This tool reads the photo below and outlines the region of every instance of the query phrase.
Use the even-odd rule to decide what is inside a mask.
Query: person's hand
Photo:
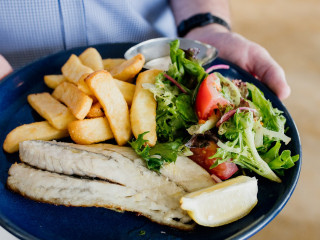
[[[1,54],[0,57],[0,80],[9,74],[13,71],[11,66],[7,61]]]
[[[287,83],[283,69],[279,65],[270,55],[267,50],[259,45],[248,40],[242,36],[236,33],[230,32],[222,26],[216,24],[212,24],[204,27],[192,29],[185,37],[211,44],[217,48],[219,52],[219,57],[220,57],[234,63],[245,70],[249,72],[262,82],[264,83],[282,100],[286,98],[290,95],[290,88]]]

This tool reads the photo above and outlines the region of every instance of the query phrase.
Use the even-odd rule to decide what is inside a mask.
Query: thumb
[[[12,72],[13,70],[11,66],[5,58],[1,55],[0,56],[0,80]]]

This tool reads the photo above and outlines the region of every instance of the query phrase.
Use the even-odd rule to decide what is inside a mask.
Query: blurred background
[[[302,143],[303,161],[299,182],[293,195],[283,210],[275,219],[256,235],[251,238],[259,240],[270,239],[294,240],[299,239],[320,239],[320,209],[319,205],[320,197],[319,177],[320,161],[319,157],[320,145],[320,22],[320,0],[257,0],[230,0],[233,23],[233,30],[243,35],[247,38],[265,47],[279,64],[285,69],[286,76],[292,91],[291,96],[284,102],[296,123],[299,131]]]

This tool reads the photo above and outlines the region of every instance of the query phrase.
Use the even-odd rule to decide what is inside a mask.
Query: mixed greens
[[[178,154],[184,155],[188,155],[192,154],[184,144],[190,136],[186,129],[199,121],[193,109],[194,97],[196,94],[196,90],[207,74],[195,58],[195,53],[191,51],[186,52],[179,48],[179,41],[177,40],[170,43],[170,55],[172,64],[167,72],[159,74],[156,79],[155,84],[144,84],[144,88],[149,89],[154,95],[157,102],[157,107],[156,118],[158,143],[152,148],[146,145],[146,141],[143,138],[143,134],[140,135],[137,140],[129,143],[133,148],[147,163],[148,168],[154,170],[159,171],[164,162],[174,162]],[[161,148],[161,151],[156,150]]]
[[[142,86],[152,92],[157,102],[156,118],[158,143],[153,147],[149,147],[143,137],[144,133],[130,143],[133,149],[146,161],[148,168],[158,171],[165,162],[174,162],[178,155],[192,155],[187,142],[199,135],[205,134],[214,136],[218,147],[216,152],[211,158],[216,159],[211,167],[212,169],[225,162],[233,162],[243,170],[247,169],[276,182],[282,181],[277,175],[282,176],[285,169],[292,167],[299,158],[299,155],[291,156],[290,150],[281,151],[282,143],[289,144],[290,138],[285,133],[285,124],[286,120],[279,109],[273,107],[270,101],[265,98],[263,93],[254,85],[240,80],[231,80],[216,72],[208,74],[195,58],[196,52],[191,50],[183,50],[179,48],[179,39],[170,43],[170,52],[171,64],[169,70],[158,75],[154,84],[147,84]],[[204,85],[207,78],[212,78],[214,86],[209,85],[209,89],[213,86],[217,100],[210,111],[210,116],[205,118],[200,114],[198,107],[202,99],[203,93],[199,91],[200,86]]]

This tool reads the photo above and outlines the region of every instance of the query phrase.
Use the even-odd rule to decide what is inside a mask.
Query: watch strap
[[[223,19],[213,15],[210,13],[200,13],[202,14],[198,14],[194,15],[187,19],[182,21],[179,25],[177,29],[179,38],[180,37],[183,37],[190,31],[195,28],[204,26],[214,23],[219,24],[225,27],[229,30],[231,30],[231,29],[228,23],[224,20]]]

